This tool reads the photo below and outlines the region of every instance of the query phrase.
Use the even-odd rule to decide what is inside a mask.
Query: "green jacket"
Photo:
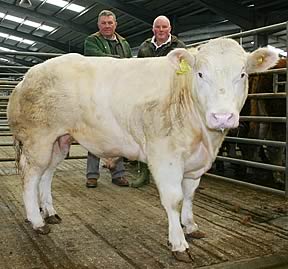
[[[120,58],[128,58],[132,57],[132,54],[130,46],[128,42],[122,37],[119,34],[115,33],[116,36],[118,41],[116,48],[118,52],[116,55],[111,53],[111,50],[108,41],[98,32],[97,32],[85,38],[84,47],[84,55],[89,56],[100,56],[104,57],[106,56]]]
[[[186,45],[180,40],[175,36],[172,35],[171,38],[171,42],[168,43],[162,46],[157,49],[156,48],[153,43],[151,43],[152,38],[150,38],[146,40],[141,44],[139,48],[137,57],[141,58],[144,57],[156,57],[165,56],[171,51],[176,48],[186,48]]]

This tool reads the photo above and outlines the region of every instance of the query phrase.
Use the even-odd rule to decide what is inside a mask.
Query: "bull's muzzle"
[[[208,126],[213,129],[217,129],[221,130],[225,129],[236,128],[239,124],[239,116],[233,113],[210,113],[208,116]]]

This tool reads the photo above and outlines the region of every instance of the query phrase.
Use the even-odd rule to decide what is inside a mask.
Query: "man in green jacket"
[[[98,18],[98,25],[99,31],[87,37],[84,44],[84,52],[85,56],[113,57],[118,58],[128,58],[132,57],[131,49],[129,43],[125,39],[115,32],[117,25],[116,17],[114,13],[108,10],[104,10],[99,13]],[[87,171],[86,175],[87,179],[86,183],[86,187],[91,188],[97,187],[97,181],[99,177],[99,167],[100,159],[89,152],[88,151],[87,164]],[[123,157],[121,160],[116,163],[116,167],[110,170],[112,178],[112,183],[113,183],[119,186],[129,186],[129,182],[124,176],[124,170]]]
[[[186,48],[186,45],[174,35],[171,35],[171,27],[170,20],[165,16],[162,15],[157,17],[154,21],[152,30],[154,34],[153,37],[146,40],[141,44],[139,48],[137,57],[141,58],[144,57],[156,57],[165,56],[171,51],[176,48]],[[149,183],[150,179],[150,173],[148,168],[146,164],[140,162],[140,168],[141,176],[135,181],[130,185],[133,187],[140,187],[144,185]]]

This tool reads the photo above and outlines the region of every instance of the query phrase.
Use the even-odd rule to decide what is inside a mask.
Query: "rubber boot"
[[[150,183],[150,172],[148,168],[147,164],[140,162],[139,161],[140,167],[140,175],[137,179],[132,182],[131,182],[130,186],[136,188],[146,185]]]

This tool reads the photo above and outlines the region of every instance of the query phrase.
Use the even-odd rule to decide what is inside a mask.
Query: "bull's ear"
[[[277,63],[279,59],[278,54],[274,51],[267,48],[260,48],[248,55],[247,64],[247,73],[249,74],[251,73],[262,72],[277,64]]]
[[[175,49],[170,52],[169,52],[167,56],[170,61],[177,70],[179,69],[179,67],[181,60],[186,60],[186,61],[190,67],[192,67],[194,63],[194,56],[187,50],[183,48],[177,48],[179,49]]]

